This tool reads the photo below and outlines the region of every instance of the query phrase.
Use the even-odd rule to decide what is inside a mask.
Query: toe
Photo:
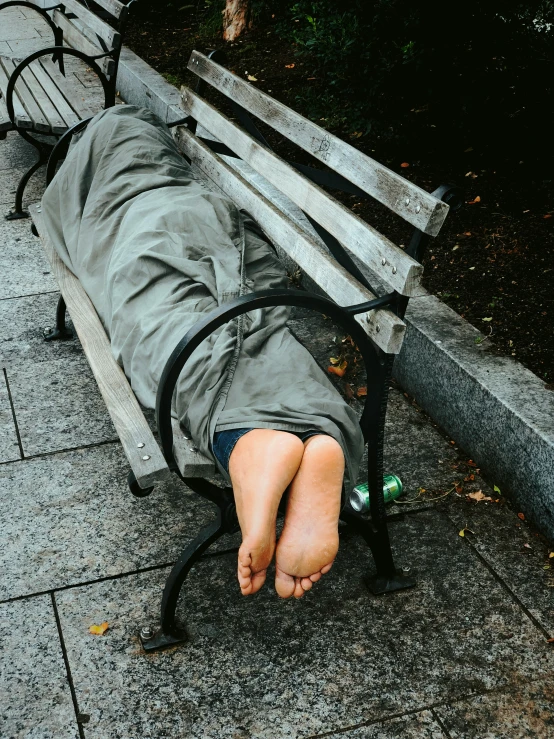
[[[331,562],[331,563],[321,568],[320,572],[321,574],[325,574],[329,572],[333,565],[333,562]]]
[[[253,574],[251,578],[251,594],[258,592],[263,585],[266,579],[266,574],[267,570],[263,570]]]
[[[313,584],[314,583],[318,582],[321,578],[322,576],[321,572],[317,572],[310,576],[310,578],[309,578]]]
[[[301,578],[301,585],[304,591],[308,591],[309,590],[313,587],[313,583],[311,579],[308,577],[303,577],[305,578]]]
[[[304,595],[304,591],[301,584],[301,578],[295,578],[295,580],[294,597],[298,599]]]
[[[282,598],[290,598],[293,594],[295,590],[295,579],[291,576],[281,570],[276,566],[275,587],[277,594]]]

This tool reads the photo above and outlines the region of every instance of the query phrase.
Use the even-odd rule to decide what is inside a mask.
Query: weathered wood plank
[[[109,12],[115,18],[119,19],[123,11],[126,10],[126,6],[122,3],[117,0],[95,0],[98,5],[99,5]]]
[[[51,133],[59,134],[63,133],[67,128],[63,119],[45,91],[40,84],[33,71],[33,63],[23,70],[22,77],[48,122]]]
[[[64,98],[69,105],[74,111],[78,119],[83,119],[93,116],[94,113],[85,102],[86,91],[74,77],[68,75],[67,77],[61,74],[56,64],[48,57],[41,57],[39,61],[41,65],[58,89],[61,95],[53,99],[57,107],[60,96]],[[73,78],[73,84],[70,82]]]
[[[343,205],[305,177],[278,156],[260,144],[251,136],[191,90],[183,87],[181,93],[181,104],[185,112],[193,116],[205,128],[218,139],[228,144],[232,150],[334,236],[347,248],[359,258],[392,289],[410,297],[421,293],[420,283],[423,267],[399,248]]]
[[[12,129],[13,125],[8,115],[7,109],[5,103],[4,98],[0,96],[0,132],[7,131]]]
[[[64,38],[68,45],[90,56],[94,56],[103,53],[102,49],[84,35],[77,26],[72,23],[64,14],[54,9],[52,17],[55,24],[62,29]],[[106,75],[112,75],[115,69],[115,61],[111,58],[97,59],[97,63]]]
[[[65,124],[66,128],[70,127],[80,119],[64,98],[57,86],[43,68],[40,58],[32,62],[30,66],[36,78],[52,103],[57,110],[60,117]]]
[[[279,245],[321,288],[330,298],[340,305],[350,305],[372,300],[375,296],[358,282],[328,254],[324,248],[289,219],[198,139],[184,127],[176,127],[173,134],[181,150],[222,190],[232,199],[239,208],[244,209],[255,219],[271,241]],[[405,331],[405,324],[390,311],[381,309],[357,316],[356,319],[375,343],[388,353],[395,354],[400,351]]]
[[[17,111],[14,98],[14,108],[17,126],[26,127],[27,119],[31,121],[32,129],[38,132],[50,133],[50,125],[34,98],[21,75],[15,84],[15,91],[26,112],[26,117],[19,117]],[[0,63],[8,79],[12,74],[19,62],[19,60],[15,60],[5,57],[0,57]]]
[[[216,466],[214,461],[206,457],[196,450],[193,441],[185,436],[177,419],[173,418],[172,425],[174,440],[173,449],[175,459],[182,477],[199,478],[213,476],[216,472]]]
[[[109,48],[119,48],[121,41],[121,36],[119,32],[113,29],[106,23],[85,7],[75,0],[64,0],[63,3],[66,12],[74,13],[83,22],[84,26],[104,40]]]
[[[125,453],[139,485],[145,488],[170,477],[170,472],[139,405],[123,371],[112,355],[109,340],[93,305],[79,281],[65,265],[57,254],[45,229],[40,206],[34,205],[29,209],[52,269],[95,378],[122,444]]]
[[[217,89],[331,168],[339,173],[420,230],[432,236],[437,235],[447,215],[449,206],[383,165],[377,162],[319,126],[310,121],[197,51],[193,51],[188,64],[188,68]]]

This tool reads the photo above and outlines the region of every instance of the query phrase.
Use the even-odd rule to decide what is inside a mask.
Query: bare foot
[[[283,494],[298,471],[304,452],[304,446],[299,438],[289,433],[267,429],[254,429],[240,438],[234,448],[229,461],[229,471],[232,483],[238,518],[243,538],[238,555],[238,580],[243,595],[255,594],[262,586],[266,577],[266,572],[275,552],[276,521],[279,504]]]
[[[306,440],[304,453],[300,467],[290,487],[283,531],[277,546],[275,587],[278,594],[283,598],[300,597],[331,569],[339,546],[338,526],[344,470],[344,456],[340,446],[331,436],[319,435]]]

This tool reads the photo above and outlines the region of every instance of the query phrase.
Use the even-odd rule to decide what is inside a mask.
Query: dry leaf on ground
[[[461,537],[465,537],[465,533],[467,532],[473,534],[474,534],[474,531],[473,531],[467,527],[464,527],[461,531],[460,529],[459,536]]]
[[[481,490],[477,491],[469,494],[468,495],[467,497],[472,499],[476,501],[492,501],[492,498],[489,496],[485,496],[485,494]]]
[[[517,514],[518,518],[523,521],[524,519],[525,521],[525,515],[521,512]]]
[[[108,622],[104,622],[100,625],[91,625],[89,628],[89,632],[94,635],[102,635],[109,629],[109,625]]]

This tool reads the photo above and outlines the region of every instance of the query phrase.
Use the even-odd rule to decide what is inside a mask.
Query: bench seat
[[[84,87],[82,92],[72,83],[70,78],[64,77],[50,57],[43,57],[32,62],[24,71],[16,83],[13,101],[16,126],[22,129],[43,133],[58,135],[62,134],[76,122],[94,115],[84,99]],[[12,126],[5,105],[5,100],[9,78],[21,60],[0,55],[0,89],[4,111],[0,111],[3,122],[5,113],[6,125],[1,130],[9,130]]]

